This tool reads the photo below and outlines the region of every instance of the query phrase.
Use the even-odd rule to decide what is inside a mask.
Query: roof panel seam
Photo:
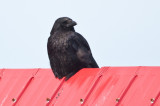
[[[52,103],[52,101],[60,89],[63,85],[65,81],[65,79],[62,79],[62,81],[56,90],[53,94],[50,100],[46,105],[47,106],[51,105],[49,104]]]
[[[128,90],[129,90],[136,79],[138,75],[135,75],[130,82],[125,90],[122,95],[119,99],[119,100],[116,105],[117,106],[119,106],[125,95],[127,94]]]
[[[13,106],[17,106],[15,105],[17,104],[19,100],[22,96],[28,87],[31,83],[33,81],[34,77],[31,77],[27,83],[24,88],[21,92],[16,101],[13,105]]]
[[[155,98],[152,104],[151,105],[151,106],[155,106],[154,105],[160,96],[160,90],[159,92]]]
[[[91,88],[89,92],[85,98],[83,103],[82,106],[83,106],[87,105],[85,104],[90,96],[92,92],[95,88],[96,86],[99,82],[102,77],[102,76],[103,75],[99,76]]]

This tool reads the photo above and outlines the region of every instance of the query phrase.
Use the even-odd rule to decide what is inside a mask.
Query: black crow
[[[50,65],[55,76],[55,77],[60,79],[64,77],[66,77],[66,81],[68,79],[81,69],[84,68],[97,68],[99,67],[93,57],[89,46],[87,41],[86,40],[83,36],[76,32],[75,33],[74,27],[77,23],[71,19],[67,17],[61,17],[56,20],[50,33],[50,37],[48,38],[48,42],[47,46],[49,59],[50,61]]]

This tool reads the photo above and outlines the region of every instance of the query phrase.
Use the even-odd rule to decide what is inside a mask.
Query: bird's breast
[[[69,39],[72,37],[70,35],[64,34],[60,34],[58,35],[57,35],[53,37],[52,38],[51,42],[52,40],[52,47],[55,49],[53,50],[64,52],[65,50],[66,52],[69,47]]]

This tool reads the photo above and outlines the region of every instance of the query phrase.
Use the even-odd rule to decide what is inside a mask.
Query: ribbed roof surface
[[[87,106],[85,105],[94,106],[152,106],[160,106],[160,67],[105,67],[98,69],[82,69],[75,75],[67,81],[63,79],[59,80],[55,78],[51,70],[49,69],[0,69],[0,106],[59,106],[81,106],[79,105]]]

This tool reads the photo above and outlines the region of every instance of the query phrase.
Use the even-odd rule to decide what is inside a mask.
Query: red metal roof
[[[63,79],[59,80],[55,78],[51,70],[49,69],[0,69],[0,106],[59,106],[81,106],[79,105],[88,106],[146,106],[160,106],[160,67],[105,67],[97,69],[83,69],[81,70],[67,81]]]

